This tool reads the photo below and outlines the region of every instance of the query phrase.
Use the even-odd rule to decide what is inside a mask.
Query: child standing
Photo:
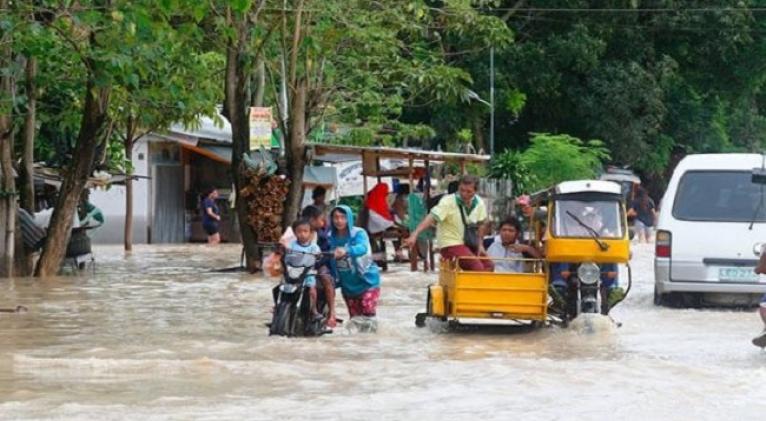
[[[329,238],[330,247],[334,254],[333,269],[340,284],[342,293],[351,318],[360,316],[375,317],[380,292],[380,280],[379,269],[372,259],[371,248],[369,238],[364,229],[354,226],[354,217],[350,208],[346,206],[338,206],[331,211],[331,230]]]
[[[292,229],[296,238],[288,245],[288,253],[291,252],[311,254],[315,255],[321,253],[319,246],[313,241],[314,235],[310,221],[306,219],[299,219],[292,224]],[[314,319],[321,317],[317,310],[317,301],[316,276],[312,274],[305,276],[304,285],[309,288],[310,304],[311,313]]]

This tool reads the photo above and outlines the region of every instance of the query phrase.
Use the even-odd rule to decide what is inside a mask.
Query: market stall
[[[422,187],[422,200],[410,200],[411,204],[422,203],[421,213],[424,214],[431,197],[433,167],[437,165],[454,164],[460,173],[465,173],[467,164],[484,164],[491,159],[489,155],[467,154],[425,150],[410,148],[373,147],[321,144],[309,144],[309,158],[313,161],[335,165],[357,161],[361,167],[360,176],[356,184],[361,183],[361,192],[365,197],[374,183],[385,183],[394,188],[394,180],[403,179],[409,184],[409,192],[415,193],[417,184]],[[424,270],[435,270],[435,262],[432,241],[426,239],[426,251],[409,250],[411,270],[417,270],[419,254],[424,254]],[[419,223],[419,218],[413,218],[411,207],[409,226]],[[391,234],[401,237],[402,232]],[[340,183],[345,178],[341,172]],[[410,194],[410,199],[415,198]]]

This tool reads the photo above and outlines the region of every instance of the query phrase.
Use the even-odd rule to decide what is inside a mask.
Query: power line
[[[716,7],[694,8],[551,8],[521,7],[519,8],[486,8],[487,11],[496,11],[507,12],[511,11],[526,12],[544,12],[567,13],[652,13],[691,12],[699,13],[718,12],[766,12],[766,7],[752,7],[754,8],[744,7],[739,8],[733,7]]]
[[[587,26],[594,26],[624,29],[635,29],[653,32],[737,32],[752,34],[762,34],[766,33],[766,29],[760,29],[751,27],[745,28],[734,27],[728,26],[724,27],[707,25],[708,26],[678,26],[674,24],[670,25],[661,22],[653,25],[649,24],[622,22],[613,22],[591,21],[584,24]],[[568,24],[576,24],[582,22],[563,18],[544,17],[538,16],[533,18],[535,22],[544,22]],[[510,19],[527,19],[523,16],[515,16]]]

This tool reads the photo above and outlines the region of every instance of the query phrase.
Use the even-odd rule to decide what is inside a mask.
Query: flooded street
[[[761,327],[755,311],[657,309],[652,303],[652,249],[647,246],[634,247],[634,287],[626,302],[612,313],[623,327],[602,326],[595,335],[554,328],[527,333],[485,331],[447,334],[414,327],[414,315],[424,307],[425,287],[436,279],[398,266],[383,277],[378,334],[350,334],[342,329],[322,338],[294,339],[268,337],[264,324],[270,319],[272,281],[239,273],[212,273],[209,269],[236,265],[240,252],[235,245],[212,250],[204,246],[162,247],[140,247],[126,259],[119,247],[98,248],[96,275],[35,280],[0,280],[0,307],[28,306],[27,314],[0,314],[0,418],[5,419],[361,419],[508,419],[513,415],[539,419],[762,419],[766,409],[766,353],[750,345],[750,339]],[[348,315],[341,303],[339,317]]]

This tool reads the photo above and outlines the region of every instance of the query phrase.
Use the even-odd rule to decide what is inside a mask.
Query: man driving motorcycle
[[[563,201],[558,204],[562,207],[558,213],[557,218],[562,218],[557,221],[560,226],[560,235],[567,237],[616,237],[620,236],[617,217],[607,218],[609,209],[596,202],[570,201]],[[601,285],[607,292],[606,299],[609,307],[622,300],[625,295],[624,289],[618,285],[619,270],[617,264],[611,263],[599,264],[601,273],[600,278]],[[575,274],[575,264],[564,262],[551,263],[551,283],[557,293],[564,299],[568,298],[570,286],[569,281],[571,276]]]

